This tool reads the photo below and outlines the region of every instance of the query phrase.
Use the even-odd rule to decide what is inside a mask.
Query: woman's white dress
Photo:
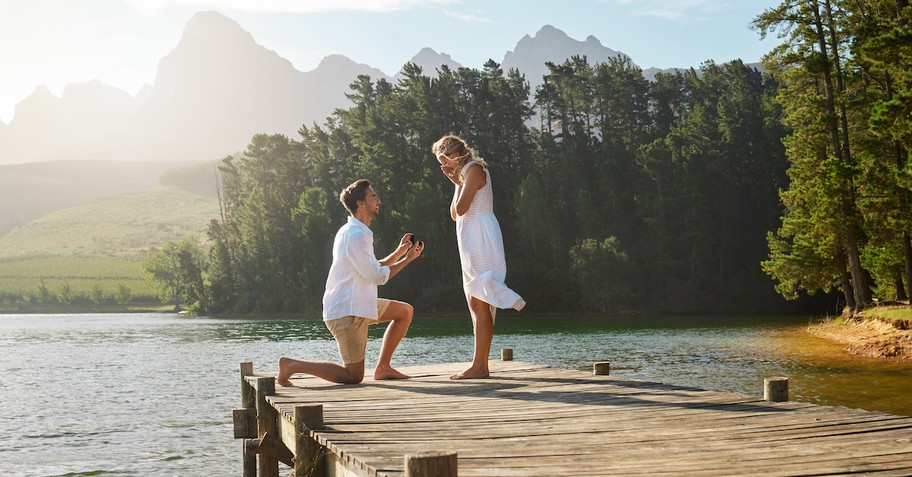
[[[482,167],[486,175],[485,184],[476,194],[467,213],[456,218],[457,240],[461,263],[464,289],[467,301],[472,296],[492,305],[492,317],[497,308],[505,309],[510,308],[520,310],[525,306],[525,302],[520,295],[505,285],[506,265],[502,233],[493,210],[493,194],[490,174],[487,168],[475,162],[470,162],[460,171],[463,178],[470,167]]]

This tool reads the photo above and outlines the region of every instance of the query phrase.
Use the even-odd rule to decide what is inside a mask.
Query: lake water
[[[0,370],[3,380],[0,398],[0,476],[74,476],[145,475],[178,476],[240,475],[241,445],[232,435],[231,411],[239,406],[239,362],[253,360],[255,372],[275,372],[279,355],[337,361],[336,345],[319,318],[246,319],[186,318],[168,314],[0,315]],[[841,347],[807,334],[808,318],[758,317],[529,317],[505,313],[498,318],[493,348],[513,347],[516,360],[589,371],[594,361],[610,361],[612,375],[761,397],[764,377],[789,376],[791,398],[796,401],[861,408],[911,416],[912,364],[852,357],[842,352]],[[469,317],[416,317],[393,362],[397,366],[468,361],[473,353]],[[377,328],[368,346],[368,368],[374,364],[383,328]]]

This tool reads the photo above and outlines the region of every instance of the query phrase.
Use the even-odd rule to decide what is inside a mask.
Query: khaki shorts
[[[377,324],[390,305],[391,301],[387,299],[377,298],[378,320],[351,316],[325,321],[326,325],[336,340],[342,361],[345,365],[354,364],[364,361],[368,334],[368,325]]]

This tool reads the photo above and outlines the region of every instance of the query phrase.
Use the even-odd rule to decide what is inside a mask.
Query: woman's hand
[[[445,164],[440,164],[440,168],[443,174],[455,185],[459,185],[458,173],[455,168],[449,167]]]

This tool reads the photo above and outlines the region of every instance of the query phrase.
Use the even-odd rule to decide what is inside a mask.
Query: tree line
[[[837,0],[786,1],[759,16],[754,24],[764,35],[776,31],[785,41],[767,56],[766,63],[781,85],[777,100],[783,107],[783,122],[790,130],[784,141],[790,163],[788,188],[780,195],[786,208],[779,230],[769,235],[770,258],[762,264],[765,271],[777,280],[777,291],[790,298],[800,290],[839,290],[848,309],[863,309],[878,300],[907,300],[912,293],[912,164],[909,153],[912,141],[912,10],[906,0],[880,0],[861,2]]]
[[[351,86],[351,107],[338,110],[322,125],[302,126],[298,138],[257,134],[242,155],[220,161],[222,215],[209,225],[209,253],[185,273],[195,283],[176,288],[179,298],[211,312],[319,312],[334,233],[346,218],[337,193],[357,178],[371,179],[383,201],[381,216],[373,225],[378,255],[392,249],[404,232],[414,232],[429,245],[422,260],[381,290],[381,295],[411,301],[421,312],[461,310],[465,307],[453,224],[447,213],[453,187],[440,173],[429,145],[448,132],[465,137],[491,165],[496,212],[504,233],[510,286],[526,297],[532,311],[762,313],[785,311],[785,300],[840,289],[843,303],[854,309],[869,305],[875,298],[902,299],[904,286],[910,286],[909,217],[910,174],[909,9],[903,1],[853,2],[789,0],[757,17],[754,26],[764,35],[777,30],[785,41],[765,58],[763,71],[738,61],[661,75],[650,81],[626,58],[591,65],[582,56],[549,66],[543,84],[534,91],[517,71],[505,72],[492,60],[479,69],[441,67],[435,78],[408,64],[397,83],[361,76]]]

